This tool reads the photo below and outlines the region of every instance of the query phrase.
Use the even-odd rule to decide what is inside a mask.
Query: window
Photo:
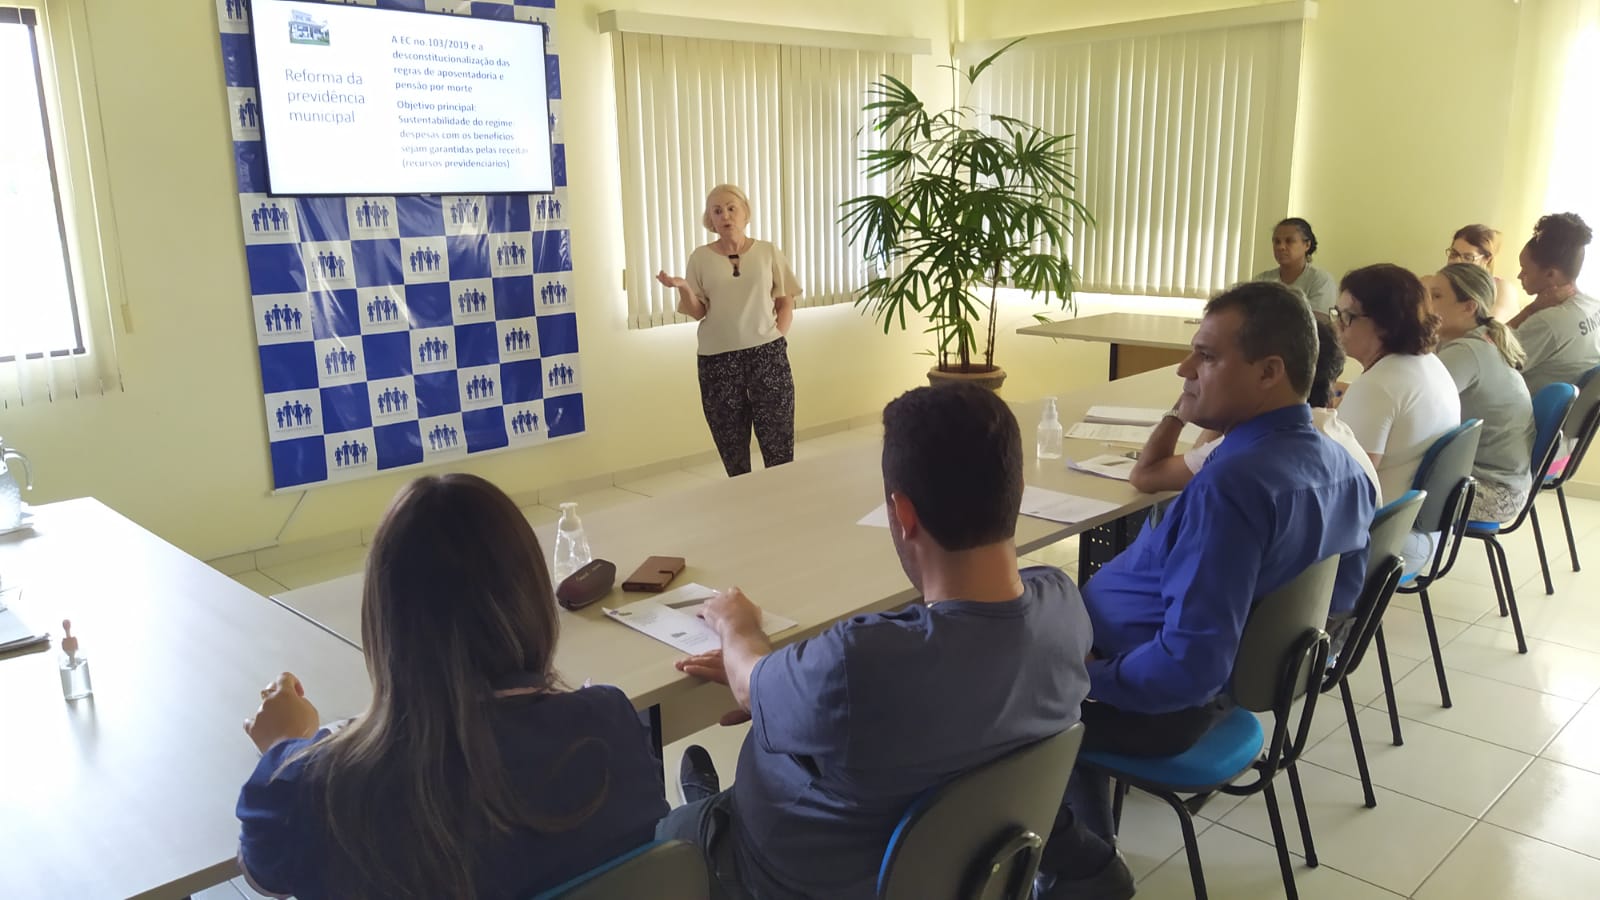
[[[1055,132],[1073,134],[1077,198],[1095,215],[1096,226],[1079,226],[1068,250],[1086,292],[1206,297],[1268,266],[1265,249],[1272,225],[1287,215],[1299,74],[1303,5],[1276,5],[1035,36],[1009,51],[978,83],[972,105],[984,111],[1023,118]],[[963,46],[963,62],[974,62],[1001,46],[998,41]]]
[[[1593,114],[1595,98],[1600,90],[1600,21],[1591,20],[1575,31],[1568,55],[1554,129],[1544,212],[1576,212],[1592,227],[1600,227],[1600,172],[1594,164],[1594,148],[1600,140],[1600,119]]]
[[[37,3],[0,5],[0,407],[37,400],[49,401],[104,391],[116,367],[94,190],[73,191],[74,184],[91,185],[87,136],[92,132],[88,117],[96,108],[78,93],[75,78],[89,78],[90,62],[75,55],[74,26],[82,22],[81,0],[43,0]],[[85,283],[93,285],[98,304],[86,303]],[[53,61],[70,60],[64,71]]]
[[[738,183],[752,199],[751,234],[774,242],[789,259],[804,290],[799,307],[845,302],[867,281],[867,265],[837,227],[838,205],[849,197],[885,187],[867,179],[858,156],[875,141],[861,112],[869,84],[884,72],[909,82],[911,53],[927,51],[923,42],[719,23],[615,12],[603,16],[602,28],[616,32],[614,47],[623,202],[623,229],[630,328],[644,328],[688,320],[674,311],[677,296],[654,283],[654,273],[663,268],[680,274],[692,249],[712,238],[700,225],[706,192],[718,183]],[[750,39],[722,39],[727,31]]]

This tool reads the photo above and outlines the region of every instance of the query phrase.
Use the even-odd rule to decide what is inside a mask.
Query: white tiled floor
[[[1285,782],[1281,798],[1301,895],[1308,900],[1413,897],[1423,900],[1553,900],[1589,896],[1600,874],[1600,604],[1600,502],[1571,501],[1585,572],[1572,573],[1555,502],[1540,502],[1557,593],[1546,597],[1529,535],[1516,535],[1506,542],[1531,652],[1517,655],[1509,620],[1499,617],[1481,547],[1469,543],[1450,578],[1430,592],[1455,706],[1442,710],[1420,609],[1415,597],[1398,597],[1385,622],[1404,730],[1405,746],[1393,747],[1374,656],[1353,679],[1362,734],[1378,795],[1378,808],[1364,809],[1348,730],[1333,694],[1318,707],[1311,749],[1301,767],[1321,866],[1305,868]],[[1195,820],[1211,896],[1231,898],[1281,898],[1283,893],[1262,800],[1218,797]],[[1163,803],[1134,795],[1126,808],[1121,846],[1138,880],[1140,898],[1187,898],[1193,895],[1177,822]],[[363,551],[354,548],[234,577],[255,591],[266,593],[356,571]],[[678,803],[676,768],[682,749],[690,742],[707,745],[726,784],[731,782],[746,726],[712,729],[666,748],[668,799]],[[707,478],[722,478],[719,463],[646,478],[603,492],[605,501],[689,489]],[[1075,540],[1030,552],[1026,561],[1076,567]],[[876,425],[819,437],[817,451],[875,437]]]

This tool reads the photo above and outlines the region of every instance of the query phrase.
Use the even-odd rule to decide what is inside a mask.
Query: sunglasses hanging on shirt
[[[734,277],[740,277],[740,256],[737,254],[731,254],[727,257],[731,264]]]

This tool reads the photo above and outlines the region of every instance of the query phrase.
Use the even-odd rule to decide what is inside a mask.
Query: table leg
[[[1109,364],[1108,381],[1116,381],[1122,375],[1119,371],[1119,344],[1112,341],[1109,345]]]

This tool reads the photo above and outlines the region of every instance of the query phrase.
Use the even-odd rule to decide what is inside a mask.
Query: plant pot
[[[967,372],[958,369],[946,370],[936,366],[930,369],[927,374],[930,385],[937,386],[942,383],[963,382],[975,384],[993,391],[998,391],[1007,377],[1005,370],[998,366],[972,365]]]

